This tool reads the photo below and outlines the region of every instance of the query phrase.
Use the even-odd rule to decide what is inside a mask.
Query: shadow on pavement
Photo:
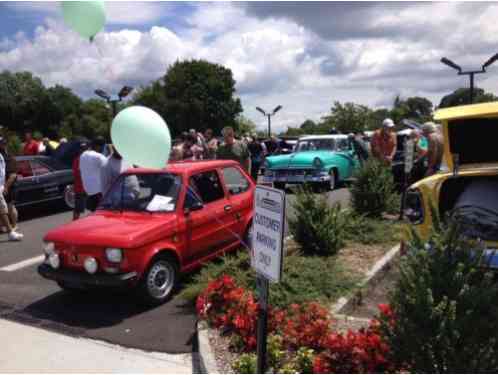
[[[47,216],[54,215],[62,213],[72,211],[62,202],[53,202],[49,203],[44,203],[31,206],[22,207],[18,208],[19,222],[27,221]]]
[[[128,296],[121,294],[107,294],[103,291],[85,291],[72,293],[61,291],[35,302],[24,309],[25,312],[36,318],[52,320],[66,325],[88,329],[94,329],[111,326],[118,324],[129,317],[143,313],[149,309],[135,302]]]
[[[196,317],[195,312],[195,307],[176,296],[168,302],[160,306],[151,308],[143,306],[137,298],[130,293],[92,290],[87,292],[73,293],[61,291],[48,296],[27,306],[16,314],[23,320],[36,320],[40,326],[64,333],[102,340],[123,346],[145,350],[172,353],[191,353],[193,346],[192,337],[195,332]]]

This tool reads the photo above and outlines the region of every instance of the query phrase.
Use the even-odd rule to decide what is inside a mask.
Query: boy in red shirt
[[[31,131],[27,131],[25,134],[25,144],[23,150],[23,155],[37,155],[39,152],[39,143],[34,139],[33,139]]]
[[[74,196],[75,204],[73,214],[73,220],[79,219],[81,214],[84,213],[86,206],[86,193],[83,186],[80,170],[80,157],[83,152],[87,150],[88,146],[88,141],[84,140],[80,142],[80,151],[78,155],[74,159],[72,165],[72,169],[74,177]]]

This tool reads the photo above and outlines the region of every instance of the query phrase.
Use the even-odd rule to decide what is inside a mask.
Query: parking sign
[[[254,211],[252,241],[251,265],[261,275],[274,282],[279,282],[281,278],[283,259],[283,237],[285,222],[285,194],[283,191],[258,185],[255,191]]]
[[[410,173],[413,167],[414,161],[414,141],[410,139],[405,142],[404,148],[405,158],[405,173]]]

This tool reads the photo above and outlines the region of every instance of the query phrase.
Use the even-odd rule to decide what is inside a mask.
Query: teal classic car
[[[294,184],[311,183],[317,188],[325,188],[328,190],[334,190],[337,184],[352,177],[353,171],[359,164],[357,157],[354,152],[347,135],[318,135],[301,137],[296,145],[293,153],[286,155],[282,155],[267,157],[264,166],[265,170],[263,181],[266,184],[272,184],[275,188],[284,189],[287,184]]]

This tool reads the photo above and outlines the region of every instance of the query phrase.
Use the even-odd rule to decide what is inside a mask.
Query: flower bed
[[[342,334],[334,330],[334,322],[323,305],[312,303],[294,304],[285,309],[269,308],[269,330],[268,357],[271,370],[276,373],[382,373],[393,372],[397,369],[386,359],[390,349],[379,334],[377,321],[373,320],[368,328]],[[196,306],[200,318],[229,338],[230,350],[237,353],[244,353],[231,365],[235,372],[254,372],[256,360],[254,352],[256,345],[257,314],[259,306],[252,292],[246,290],[236,285],[233,278],[225,275],[209,283],[206,289],[198,298]],[[389,313],[387,307],[383,306],[383,313]]]

